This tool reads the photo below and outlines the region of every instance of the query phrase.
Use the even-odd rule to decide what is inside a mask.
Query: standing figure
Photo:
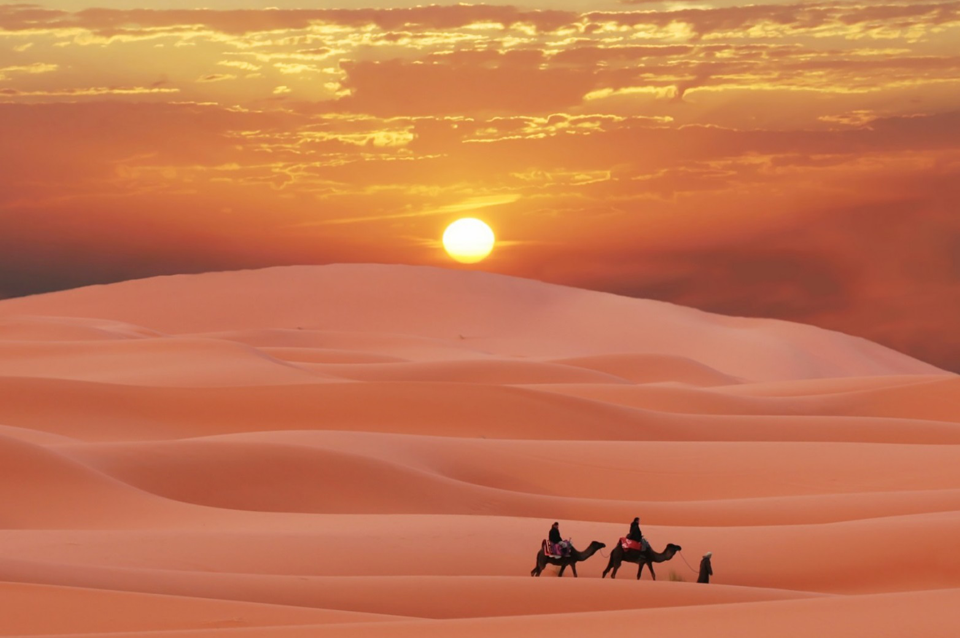
[[[709,583],[710,578],[713,574],[711,562],[712,552],[704,554],[700,564],[698,583]]]

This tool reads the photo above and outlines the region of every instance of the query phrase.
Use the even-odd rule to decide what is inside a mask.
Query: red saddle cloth
[[[620,540],[621,547],[625,550],[643,551],[643,547],[642,543],[637,542],[626,538],[627,537],[621,537]]]
[[[545,539],[542,542],[542,549],[545,555],[549,557],[558,558],[562,558],[562,555],[557,546]]]

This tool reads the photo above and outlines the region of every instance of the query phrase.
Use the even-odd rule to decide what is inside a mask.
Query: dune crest
[[[428,338],[455,343],[474,351],[519,357],[575,357],[632,352],[686,357],[727,374],[754,380],[934,373],[940,370],[865,340],[803,325],[771,320],[725,317],[661,302],[629,298],[481,272],[453,271],[428,267],[340,264],[159,277],[9,300],[0,303],[0,318],[28,314],[44,316],[109,319],[143,326],[166,333],[180,334],[281,328],[314,331],[354,331]]]

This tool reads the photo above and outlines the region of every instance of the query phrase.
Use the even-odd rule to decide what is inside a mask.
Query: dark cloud
[[[562,270],[551,272],[550,277],[625,295],[662,300],[734,316],[770,317],[805,323],[865,337],[947,369],[960,371],[960,342],[953,333],[960,320],[960,220],[956,213],[956,202],[960,200],[960,169],[954,167],[930,175],[923,171],[891,177],[900,184],[882,185],[883,178],[875,175],[876,184],[861,186],[874,192],[903,191],[904,195],[871,204],[807,210],[765,230],[755,227],[750,232],[719,234],[706,245],[692,241],[659,248],[610,246],[599,263],[598,255],[568,254],[563,258],[580,265],[579,272]]]
[[[609,291],[629,296],[658,299],[728,315],[766,317],[794,320],[829,312],[843,312],[849,308],[855,292],[855,269],[838,256],[803,250],[802,246],[786,245],[780,248],[771,247],[766,237],[763,242],[755,245],[732,246],[664,256],[653,267],[650,263],[638,264],[637,271],[654,273],[649,280],[630,281],[606,286]]]

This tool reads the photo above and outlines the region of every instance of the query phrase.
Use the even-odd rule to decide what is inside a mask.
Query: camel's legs
[[[653,578],[654,582],[656,580],[656,576],[655,572],[653,568],[653,563],[650,563],[649,565],[649,569]]]
[[[645,563],[646,564],[642,559],[639,563],[639,567],[637,577],[638,580],[640,580]],[[652,571],[652,566],[651,568],[651,573]]]
[[[611,579],[615,579],[620,566],[619,565],[615,565],[611,574]]]
[[[570,566],[574,577],[577,578],[578,576],[576,569],[576,564],[572,562]]]
[[[562,577],[565,570],[567,566],[566,564],[562,564],[559,571],[558,577]]]

